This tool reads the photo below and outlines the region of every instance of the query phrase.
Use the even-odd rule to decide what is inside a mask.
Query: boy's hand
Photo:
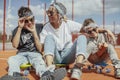
[[[18,22],[18,26],[19,28],[23,28],[25,23],[24,20],[25,22],[25,18],[23,17],[21,18],[19,18]]]
[[[28,28],[26,29],[33,33],[34,32],[36,31],[35,23],[33,22],[25,28]]]

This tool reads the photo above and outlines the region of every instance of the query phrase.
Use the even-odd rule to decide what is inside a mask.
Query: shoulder
[[[13,33],[17,31],[18,27],[18,26],[12,30]]]
[[[72,24],[82,25],[80,23],[75,21],[69,20],[67,20],[67,23]]]
[[[48,30],[53,28],[50,27],[52,27],[50,23],[48,22],[44,24],[43,30]]]
[[[72,27],[73,29],[73,26],[76,27],[82,28],[80,27],[83,25],[75,21],[67,20],[66,24],[70,26],[68,27]]]

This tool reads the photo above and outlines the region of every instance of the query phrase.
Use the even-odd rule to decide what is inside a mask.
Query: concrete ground
[[[114,76],[114,71],[112,66],[108,66],[105,68],[110,68],[111,70],[111,72],[110,73],[106,73],[104,68],[103,73],[99,74],[101,73],[96,73],[96,70],[92,69],[94,70],[88,70],[86,65],[83,69],[83,73],[81,79],[82,80],[120,80],[120,79],[115,79]],[[9,56],[15,55],[16,51],[17,50],[6,50],[4,51],[0,51],[0,77],[6,74],[7,74],[7,68],[8,64],[7,66],[7,60]],[[38,80],[40,79],[36,76],[34,71],[30,72],[30,73],[27,77],[31,80]],[[69,73],[65,75],[67,76],[62,80],[70,80],[70,74]],[[118,54],[118,55],[120,59],[120,48],[118,47],[117,46],[116,50]],[[109,62],[110,64],[110,61]]]

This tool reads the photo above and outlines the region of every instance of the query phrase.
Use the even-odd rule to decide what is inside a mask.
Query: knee
[[[54,40],[54,37],[51,35],[47,35],[45,39],[46,40]]]
[[[45,42],[49,42],[54,41],[55,43],[54,38],[52,35],[47,35],[45,39]]]
[[[87,41],[87,39],[85,35],[80,35],[78,38],[79,41]]]
[[[12,63],[16,61],[14,56],[12,56],[8,58],[8,63]]]

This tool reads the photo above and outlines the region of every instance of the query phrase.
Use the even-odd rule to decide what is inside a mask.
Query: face
[[[46,12],[48,16],[49,20],[51,23],[55,23],[58,22],[59,18],[59,15],[55,7],[54,6],[50,6],[48,10]]]
[[[24,22],[25,23],[24,27],[28,27],[26,26],[30,27],[34,22],[34,16],[28,16],[30,17],[25,17]]]
[[[97,37],[97,29],[95,28],[90,27],[86,29],[86,33],[90,36],[88,37]]]

